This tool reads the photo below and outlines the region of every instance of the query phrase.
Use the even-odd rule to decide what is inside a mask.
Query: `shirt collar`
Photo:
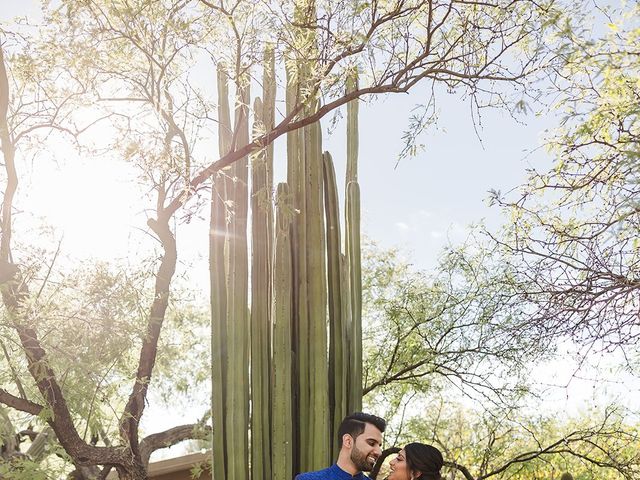
[[[330,471],[333,477],[338,480],[364,480],[369,478],[361,472],[356,473],[358,474],[352,476],[351,474],[341,469],[337,464],[333,464],[330,468]]]

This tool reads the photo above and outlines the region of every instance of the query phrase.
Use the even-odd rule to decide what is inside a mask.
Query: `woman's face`
[[[387,478],[387,480],[409,480],[413,477],[406,461],[405,452],[403,448],[397,455],[390,463],[391,474]]]

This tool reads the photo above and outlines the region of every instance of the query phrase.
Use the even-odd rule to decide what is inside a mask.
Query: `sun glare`
[[[132,169],[124,163],[101,158],[92,160],[74,159],[58,165],[52,162],[42,162],[34,170],[29,182],[29,190],[25,197],[25,210],[33,212],[35,219],[40,218],[44,225],[52,228],[57,239],[62,240],[62,251],[77,258],[87,258],[110,259],[126,257],[131,247],[132,235],[136,226],[145,227],[143,212],[145,206],[140,194],[136,189]]]

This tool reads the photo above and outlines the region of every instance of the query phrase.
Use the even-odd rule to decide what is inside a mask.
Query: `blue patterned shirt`
[[[296,476],[294,480],[367,480],[370,478],[360,472],[353,476],[349,473],[343,470],[335,464],[330,467],[325,469],[313,472],[302,473]]]

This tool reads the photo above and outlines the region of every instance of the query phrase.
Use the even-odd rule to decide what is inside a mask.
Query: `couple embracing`
[[[387,426],[385,420],[379,417],[364,413],[354,413],[344,418],[338,430],[338,439],[340,446],[340,451],[336,463],[327,469],[314,472],[303,473],[297,476],[295,480],[365,480],[369,478],[362,472],[370,472],[373,468],[382,451],[382,434]],[[439,450],[433,446],[415,442],[407,444],[390,463],[391,472],[386,480],[441,480],[440,471],[443,465],[443,457]]]

